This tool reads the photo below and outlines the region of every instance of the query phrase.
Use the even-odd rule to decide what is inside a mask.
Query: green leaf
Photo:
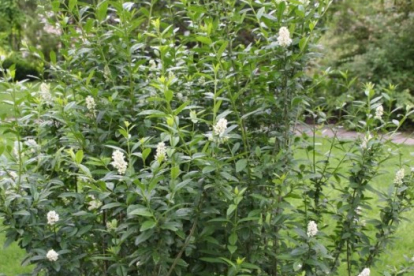
[[[85,226],[80,228],[76,235],[77,237],[81,237],[82,236],[93,228],[93,225],[87,225]]]
[[[299,42],[299,47],[302,52],[303,52],[307,44],[308,40],[308,39],[307,37],[303,37]]]
[[[210,38],[202,36],[198,36],[197,35],[196,40],[204,44],[210,45],[212,44],[212,40]]]
[[[134,216],[134,215],[146,217],[151,217],[154,215],[146,208],[137,208],[139,209],[135,209],[128,213],[128,216]]]
[[[224,41],[220,48],[219,49],[217,53],[217,57],[219,58],[221,57],[223,53],[226,49],[228,45],[228,41]]]
[[[108,3],[107,1],[103,1],[101,2],[100,2],[97,8],[96,13],[96,18],[98,21],[102,21],[106,18],[108,7]]]
[[[171,102],[171,101],[173,98],[173,91],[169,89],[167,89],[164,91],[164,95],[167,102]]]
[[[148,220],[144,222],[141,226],[140,231],[142,232],[147,230],[150,229],[154,228],[156,226],[156,222],[153,220]]]
[[[237,205],[233,204],[231,204],[227,210],[227,216],[229,216],[234,212],[237,207]]]
[[[137,115],[149,115],[155,117],[160,117],[164,118],[168,116],[163,112],[158,110],[146,110],[141,112]]]
[[[69,0],[68,9],[69,11],[73,11],[74,8],[77,3],[77,0]]]
[[[142,243],[149,239],[152,235],[153,236],[154,231],[152,230],[148,231],[146,231],[142,233],[137,237],[135,241],[135,245],[137,246]]]
[[[215,167],[211,166],[207,166],[203,168],[202,173],[205,174],[215,171]]]
[[[171,179],[173,180],[177,179],[177,178],[180,174],[180,170],[179,166],[175,166],[171,168]]]
[[[13,215],[19,215],[26,216],[30,216],[30,213],[28,211],[24,210],[19,210],[21,211],[14,212]]]
[[[146,148],[142,153],[142,158],[145,163],[146,158],[148,157],[151,152],[151,148]]]
[[[161,225],[160,229],[161,228],[162,229],[172,230],[171,231],[175,232],[182,226],[178,223],[174,222],[168,222]]]
[[[262,17],[265,10],[265,7],[263,7],[259,9],[256,15],[257,18],[260,22],[261,17]]]
[[[234,253],[237,249],[238,247],[237,246],[229,245],[227,246],[230,253],[233,254],[234,254]]]
[[[212,263],[219,263],[224,264],[225,262],[219,258],[203,257],[199,259],[205,262]]]
[[[279,8],[277,10],[277,16],[279,23],[282,20],[284,12],[286,8],[286,5],[284,1],[283,1],[279,4]]]
[[[56,12],[59,11],[60,5],[60,1],[58,0],[56,0],[52,2],[52,11]]]
[[[300,270],[302,268],[302,264],[301,260],[298,260],[294,262],[293,266],[293,270],[296,271]]]
[[[230,245],[235,245],[237,243],[238,237],[236,232],[233,232],[229,237],[229,241]]]
[[[107,209],[111,209],[113,208],[122,206],[122,204],[118,202],[112,202],[114,203],[110,203],[105,205],[100,209],[104,210]]]
[[[242,160],[238,160],[236,164],[236,172],[239,172],[245,169],[247,165],[247,159],[240,159]]]
[[[312,31],[314,28],[316,23],[317,22],[313,21],[309,23],[309,29]]]
[[[77,164],[81,164],[84,156],[84,154],[83,150],[78,150],[75,157],[75,160]]]
[[[49,57],[50,55],[50,60],[52,64],[56,64],[56,53],[52,50],[51,52],[50,50]]]
[[[90,33],[94,25],[94,20],[92,18],[88,18],[84,26],[85,33]]]

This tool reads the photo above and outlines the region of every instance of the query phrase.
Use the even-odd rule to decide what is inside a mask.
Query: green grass
[[[18,247],[17,243],[11,244],[8,248],[4,249],[3,246],[5,240],[4,233],[0,233],[0,274],[2,273],[8,276],[14,276],[19,274],[31,272],[32,267],[22,267],[20,262],[24,259],[25,252]]]

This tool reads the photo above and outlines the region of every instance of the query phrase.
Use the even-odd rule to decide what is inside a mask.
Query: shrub
[[[13,146],[6,146],[2,158],[2,178],[0,182],[0,213],[5,219],[7,244],[16,240],[28,252],[24,263],[36,264],[33,276],[44,272],[48,275],[314,275],[338,274],[339,265],[344,261],[349,272],[359,272],[372,265],[394,233],[404,211],[411,205],[412,174],[405,176],[399,172],[396,184],[390,183],[390,194],[377,191],[383,198],[381,217],[362,226],[358,206],[365,210],[372,204],[366,192],[376,190],[370,183],[378,173],[379,165],[389,156],[374,128],[373,113],[379,104],[372,105],[372,92],[363,108],[366,124],[362,126],[375,137],[364,139],[365,146],[345,148],[342,143],[334,140],[333,145],[349,151],[336,166],[330,154],[322,163],[316,161],[315,141],[306,136],[295,138],[292,127],[303,110],[311,107],[305,93],[303,68],[309,57],[308,45],[312,44],[318,21],[326,10],[327,1],[316,7],[303,1],[271,1],[183,1],[174,2],[154,1],[139,6],[131,2],[101,1],[98,6],[72,1],[62,11],[59,2],[54,2],[54,10],[61,13],[60,23],[64,31],[61,63],[52,58],[51,69],[57,81],[52,85],[40,84],[38,92],[28,93],[24,101],[12,100],[14,115],[5,128],[17,139]],[[307,161],[296,160],[293,152],[303,147],[312,157]],[[325,192],[331,184],[340,191],[340,197],[331,197]],[[25,86],[7,84],[12,96]],[[343,164],[354,164],[346,173],[339,170]],[[334,218],[333,228],[327,224],[328,216]]]
[[[37,78],[38,80],[41,75],[37,65],[33,62],[27,60],[23,58],[17,54],[13,54],[9,56],[2,62],[2,67],[5,69],[9,69],[11,65],[15,65],[15,74],[14,79],[18,81],[27,80],[27,79],[32,80],[36,80]]]

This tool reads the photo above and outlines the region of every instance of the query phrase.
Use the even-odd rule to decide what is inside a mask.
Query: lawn
[[[23,273],[27,273],[31,271],[32,267],[22,267],[20,264],[25,255],[24,251],[20,249],[16,243],[11,244],[8,248],[4,249],[2,245],[4,244],[5,238],[3,232],[0,235],[0,275],[14,276]]]

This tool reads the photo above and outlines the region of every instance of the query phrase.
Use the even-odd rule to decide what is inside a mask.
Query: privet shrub
[[[28,252],[24,264],[35,264],[34,275],[171,275],[338,275],[342,262],[349,275],[366,275],[395,231],[402,213],[410,206],[412,175],[405,175],[403,163],[387,192],[376,191],[372,183],[381,163],[390,155],[385,149],[375,127],[382,117],[378,102],[368,93],[368,102],[359,110],[365,114],[364,129],[367,133],[360,146],[353,144],[349,146],[334,139],[331,144],[347,153],[336,158],[331,152],[318,163],[315,137],[294,137],[293,126],[304,108],[312,109],[305,94],[303,70],[316,26],[328,3],[303,1],[154,1],[137,4],[120,1],[102,1],[96,6],[71,0],[67,6],[54,0],[53,7],[64,33],[62,37],[61,63],[51,56],[55,83],[39,85],[39,92],[27,92],[27,97],[16,101],[15,94],[25,86],[9,84],[14,114],[5,127],[16,142],[4,146],[2,158],[0,189],[0,213],[4,218],[8,245],[15,240]],[[373,202],[368,191],[374,191],[382,197],[381,216],[364,224],[361,220]],[[295,160],[294,152],[303,148],[310,160]],[[9,70],[10,79],[15,75]]]

